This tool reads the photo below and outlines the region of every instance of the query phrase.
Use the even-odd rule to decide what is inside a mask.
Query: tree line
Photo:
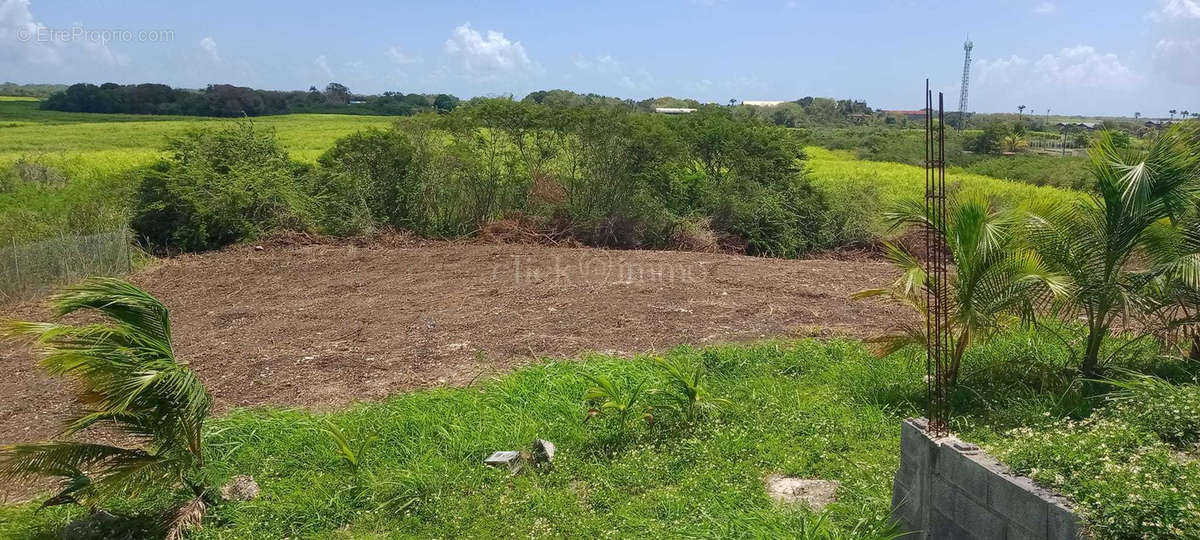
[[[203,89],[173,88],[167,85],[150,83],[123,85],[114,83],[94,84],[85,83],[43,89],[42,109],[70,112],[180,115],[231,117],[308,113],[372,114],[406,116],[428,112],[447,113],[455,109],[463,100],[450,94],[418,94],[387,91],[380,94],[356,94],[340,83],[330,82],[322,91],[314,86],[305,91],[285,91],[263,90],[226,84],[212,84]],[[810,96],[771,107],[742,106],[738,100],[732,99],[729,104],[746,110],[764,121],[787,127],[849,124],[852,118],[873,112],[865,101],[846,99],[840,100]],[[559,89],[533,91],[520,100],[524,103],[552,106],[575,106],[602,105],[642,112],[653,112],[660,107],[697,109],[705,105],[694,99],[665,96],[636,100]]]
[[[263,90],[224,84],[212,84],[201,90],[174,88],[166,85],[149,83],[126,85],[107,83],[99,85],[84,83],[75,84],[51,95],[41,103],[41,109],[71,112],[232,117],[274,115],[296,113],[323,113],[409,115],[425,112],[449,112],[459,105],[460,99],[448,94],[407,94],[389,91],[379,95],[355,95],[345,86],[335,82],[327,85],[323,91],[311,86],[308,91],[285,91]]]

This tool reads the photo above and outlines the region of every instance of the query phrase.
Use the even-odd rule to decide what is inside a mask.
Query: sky
[[[769,0],[441,1],[267,1],[0,0],[0,80],[22,83],[153,82],[196,88],[215,82],[270,89],[306,89],[336,80],[356,92],[450,93],[463,97],[525,94],[535,90],[560,88],[637,99],[670,95],[724,103],[730,100],[789,100],[810,96],[865,99],[874,108],[913,109],[922,106],[924,78],[946,94],[947,109],[957,109],[965,38],[974,41],[969,110],[980,112],[1015,112],[1019,104],[1036,113],[1167,116],[1169,109],[1200,111],[1200,0],[965,0],[954,2],[918,0]]]

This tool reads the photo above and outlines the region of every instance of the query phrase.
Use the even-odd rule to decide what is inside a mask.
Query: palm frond
[[[165,514],[163,521],[163,528],[166,532],[165,540],[182,540],[187,532],[200,526],[208,507],[206,502],[202,496],[197,496],[180,504]]]
[[[74,478],[81,470],[96,468],[106,463],[122,459],[131,459],[149,456],[145,451],[134,449],[127,449],[110,445],[54,441],[11,445],[0,448],[0,478],[16,480],[45,476]]]
[[[65,489],[48,502],[96,501],[112,496],[134,494],[155,486],[180,487],[199,475],[204,463],[202,432],[212,399],[197,376],[173,355],[168,310],[157,299],[131,284],[116,279],[96,278],[66,289],[51,298],[55,319],[82,311],[93,311],[105,317],[103,322],[75,325],[62,322],[33,322],[11,321],[0,324],[0,337],[29,339],[42,357],[41,366],[50,376],[67,376],[77,381],[76,407],[63,424],[63,435],[73,435],[96,425],[105,425],[132,435],[143,447],[131,448],[76,442],[49,442],[8,446],[0,449],[0,478],[16,479],[43,476],[63,477]],[[181,531],[200,522],[205,503],[200,499],[181,507],[170,530]]]
[[[909,346],[916,346],[925,347],[927,340],[925,328],[916,324],[904,323],[896,326],[890,334],[870,338],[867,342],[873,345],[872,352],[879,358],[883,358]]]

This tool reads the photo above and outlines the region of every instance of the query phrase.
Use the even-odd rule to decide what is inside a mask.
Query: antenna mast
[[[970,72],[972,57],[973,42],[969,38],[964,44],[964,60],[962,77],[958,119],[958,129],[961,130],[965,128],[968,105],[968,95]]]

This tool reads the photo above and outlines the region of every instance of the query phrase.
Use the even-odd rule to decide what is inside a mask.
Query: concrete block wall
[[[901,438],[901,464],[894,478],[892,517],[907,532],[913,532],[906,539],[927,540],[1074,540],[1083,537],[1084,529],[1081,521],[1065,498],[1037,486],[1028,478],[1012,474],[1011,470],[975,446],[961,441],[954,437],[933,438],[925,430],[926,424],[923,419],[910,419],[903,422]]]

